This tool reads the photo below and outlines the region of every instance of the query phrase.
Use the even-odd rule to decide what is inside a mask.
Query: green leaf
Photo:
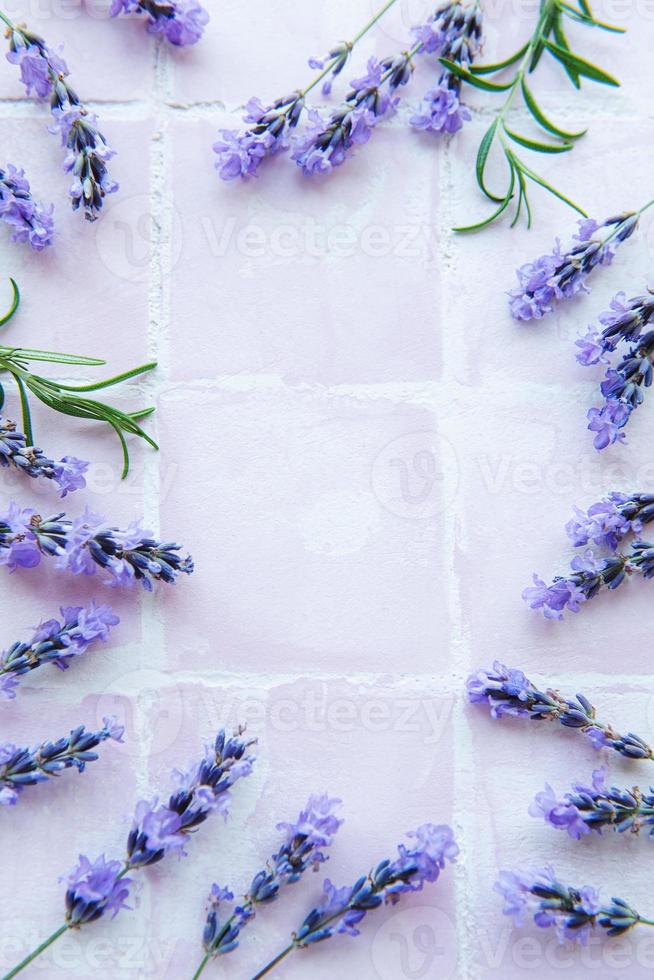
[[[447,70],[477,88],[485,91],[496,92],[506,91],[514,86],[515,80],[502,84],[489,82],[480,77],[476,76],[459,64],[451,61],[446,58],[440,58],[439,61]]]
[[[543,113],[523,78],[521,81],[521,90],[526,105],[532,115],[542,128],[556,136],[566,140],[576,140],[585,134],[586,130],[575,132],[571,132],[564,130],[557,126]]]
[[[20,377],[14,374],[13,376],[19,391],[23,424],[23,431],[26,438],[26,442],[28,446],[34,446],[34,440],[29,403],[25,387]]]
[[[480,143],[477,155],[476,164],[476,176],[478,185],[482,191],[489,199],[500,202],[504,199],[493,194],[487,189],[484,180],[484,173],[487,160],[497,128],[499,119],[497,117],[484,135]]]
[[[8,311],[0,320],[0,327],[7,323],[12,318],[18,307],[20,302],[20,292],[17,284],[13,278],[10,278],[13,294],[11,305]]]
[[[512,160],[517,170],[534,182],[540,185],[550,193],[572,208],[584,217],[589,216],[582,208],[551,185],[543,178],[525,165],[521,160],[511,153]]]
[[[561,18],[558,18],[553,25],[553,30],[554,36],[559,47],[567,53],[572,53],[569,44],[561,22]],[[578,89],[581,87],[579,72],[566,62],[563,62],[563,66],[569,78],[574,86]]]
[[[544,20],[541,26],[538,38],[533,48],[533,52],[528,71],[532,73],[538,64],[545,48],[545,40],[549,35],[557,21],[560,21],[561,15],[556,3],[552,3],[547,12]]]
[[[515,185],[515,176],[516,172],[509,155],[507,154],[510,170],[510,180],[506,195],[497,209],[487,218],[477,223],[466,226],[458,226],[452,229],[456,232],[469,232],[479,230],[489,225],[499,218],[508,206],[512,198]]]
[[[523,47],[503,61],[498,62],[491,64],[476,65],[472,64],[469,69],[472,74],[479,75],[491,74],[500,71],[513,64],[526,54],[529,45],[527,42]]]
[[[566,67],[568,66],[574,69],[577,73],[597,82],[603,84],[619,87],[620,82],[612,76],[593,64],[583,59],[549,40],[545,42],[547,48],[553,55],[558,60]]]
[[[59,384],[58,387],[64,391],[79,392],[87,392],[99,390],[112,386],[150,371],[157,367],[157,362],[151,362],[103,381],[97,382],[82,386],[71,386],[64,384]]]
[[[589,26],[594,26],[611,33],[622,34],[626,33],[626,29],[622,27],[598,20],[593,16],[585,11],[580,12],[568,4],[561,2],[560,6],[564,13],[572,19]]]
[[[95,366],[101,366],[106,364],[105,360],[101,359],[69,354],[61,353],[18,347],[0,347],[0,356],[7,357],[12,357],[15,355],[22,359],[52,363],[59,363],[72,365]]]
[[[560,153],[570,151],[573,147],[573,143],[548,144],[539,142],[528,138],[514,132],[504,125],[504,131],[513,141],[526,148],[537,152],[552,153]]]

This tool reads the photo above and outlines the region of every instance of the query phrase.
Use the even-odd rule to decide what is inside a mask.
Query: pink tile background
[[[649,282],[654,240],[652,218],[583,296],[538,325],[518,326],[506,314],[514,267],[574,231],[572,212],[535,191],[536,229],[499,227],[474,238],[454,235],[452,225],[484,214],[471,166],[489,115],[489,99],[469,93],[475,116],[455,141],[439,145],[408,130],[405,120],[430,77],[422,67],[401,111],[330,182],[309,182],[280,158],[247,185],[222,185],[213,171],[211,145],[219,128],[237,126],[243,102],[253,93],[269,99],[308,80],[307,58],[355,31],[378,5],[372,0],[315,5],[226,2],[216,6],[204,43],[182,52],[156,45],[137,20],[108,21],[105,0],[17,0],[7,10],[64,46],[76,86],[102,116],[103,128],[120,153],[112,166],[122,186],[94,227],[69,212],[60,150],[45,130],[48,111],[23,99],[15,71],[0,58],[0,137],[6,157],[26,167],[37,195],[56,204],[58,248],[40,256],[10,244],[0,228],[0,265],[24,290],[21,312],[6,330],[7,341],[107,357],[107,374],[156,358],[160,369],[116,395],[124,406],[157,404],[149,429],[162,445],[159,455],[134,444],[130,479],[121,483],[118,445],[104,431],[35,409],[37,440],[52,454],[74,453],[94,461],[86,496],[65,501],[74,514],[87,503],[122,523],[138,517],[189,546],[198,564],[194,578],[152,595],[117,596],[95,581],[62,580],[46,568],[0,581],[3,647],[61,604],[111,598],[123,621],[109,642],[63,675],[45,670],[24,682],[19,700],[0,709],[1,736],[30,743],[117,712],[128,726],[125,746],[110,746],[82,778],[73,773],[0,816],[1,971],[60,923],[63,890],[57,880],[82,852],[121,854],[136,799],[167,792],[171,767],[188,763],[216,728],[245,720],[260,743],[256,773],[236,791],[231,821],[206,823],[181,862],[172,860],[141,876],[135,910],[65,938],[31,972],[42,977],[185,980],[199,957],[205,895],[215,879],[240,891],[276,845],[275,822],[292,818],[311,790],[342,796],[346,818],[328,868],[330,877],[343,884],[390,851],[406,831],[427,820],[453,824],[463,852],[438,885],[366,920],[360,939],[341,938],[290,961],[279,976],[379,980],[523,977],[644,978],[654,970],[654,945],[647,935],[581,950],[560,949],[545,931],[513,931],[491,889],[499,866],[552,862],[574,881],[591,881],[653,912],[644,867],[648,841],[620,837],[574,843],[527,816],[528,803],[546,780],[562,791],[598,761],[581,740],[510,721],[495,724],[461,697],[467,672],[497,657],[523,667],[536,679],[587,694],[616,725],[654,737],[654,686],[649,645],[650,591],[637,582],[561,624],[542,621],[526,612],[518,596],[535,568],[547,577],[565,568],[570,558],[562,528],[572,509],[617,488],[647,490],[654,481],[647,437],[654,407],[646,402],[630,425],[629,444],[597,457],[583,423],[598,379],[574,363],[574,338],[619,288],[639,293]],[[587,85],[580,97],[545,63],[536,84],[552,117],[591,128],[569,159],[539,158],[540,170],[600,217],[651,197],[651,11],[646,3],[601,1],[597,13],[629,27],[627,39],[571,30],[581,50],[624,80],[617,93]],[[321,880],[310,876],[262,915],[238,953],[206,971],[234,978],[250,975],[274,954],[317,897]],[[533,4],[487,3],[487,59],[499,58],[531,29]],[[422,2],[400,4],[359,47],[355,63],[401,48],[409,27],[432,7]],[[60,507],[51,491],[1,470],[0,500],[17,497],[50,514]],[[611,760],[614,781],[648,783],[648,768]]]

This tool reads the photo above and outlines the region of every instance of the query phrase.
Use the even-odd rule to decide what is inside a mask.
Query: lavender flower
[[[154,864],[173,851],[184,855],[183,844],[213,810],[228,815],[229,789],[237,780],[251,772],[254,757],[245,753],[253,741],[241,739],[244,729],[238,728],[232,737],[227,737],[224,730],[218,731],[213,748],[190,774],[175,773],[181,788],[171,796],[166,807],[142,802],[136,808],[135,822],[127,840],[127,853],[124,861],[106,861],[104,854],[94,862],[80,854],[80,863],[65,880],[68,886],[66,893],[66,922],[10,971],[7,978],[17,975],[70,928],[76,928],[100,918],[108,911],[115,915],[123,908],[129,908],[125,903],[132,880],[126,876],[130,870]]]
[[[468,69],[479,52],[481,46],[482,24],[481,11],[476,4],[466,7],[457,1],[438,9],[432,21],[413,30],[415,40],[422,42],[420,53],[434,53]],[[464,122],[471,118],[469,110],[460,102],[461,78],[443,66],[435,87],[427,92],[417,113],[411,117],[410,123],[415,129],[453,135],[462,128]]]
[[[312,57],[307,60],[310,68],[326,73],[326,78],[321,87],[322,94],[327,97],[332,93],[333,82],[341,73],[349,61],[353,46],[353,42],[340,42],[331,49],[326,57],[322,58]]]
[[[152,580],[174,584],[179,574],[192,574],[194,565],[191,557],[182,558],[177,553],[181,546],[168,542],[159,542],[136,521],[123,530],[110,526],[103,517],[88,510],[81,517],[71,521],[62,513],[45,520],[31,508],[21,508],[12,501],[7,510],[0,514],[0,563],[13,571],[20,567],[27,568],[38,566],[43,556],[55,558],[58,568],[76,574],[94,575],[99,568],[106,573],[105,583],[114,586],[130,586],[139,581],[147,591],[152,591]]]
[[[83,206],[86,218],[92,222],[99,216],[105,196],[117,190],[119,185],[109,177],[107,163],[115,154],[97,127],[97,118],[81,102],[66,80],[69,74],[68,68],[59,51],[53,51],[40,36],[3,18],[8,24],[9,51],[6,59],[18,67],[28,95],[34,94],[38,98],[49,98],[54,123],[49,132],[60,134],[62,146],[68,151],[64,164],[64,171],[73,175],[73,181],[69,191],[74,211]]]
[[[110,10],[110,16],[115,17],[122,13],[145,14],[147,21],[147,29],[149,33],[162,35],[174,46],[185,46],[195,44],[202,36],[205,27],[209,21],[209,15],[197,0],[113,0]]]
[[[122,908],[130,908],[126,904],[132,879],[124,877],[125,873],[120,861],[106,861],[103,854],[92,864],[85,855],[79,855],[79,864],[64,880],[68,886],[65,898],[67,928],[76,928],[98,919],[106,912],[110,912],[114,918]]]
[[[563,254],[558,239],[552,252],[520,267],[517,271],[519,286],[509,292],[511,314],[518,320],[538,319],[552,311],[552,300],[569,299],[581,291],[587,292],[586,279],[596,267],[610,264],[619,244],[629,238],[637,228],[641,212],[627,212],[608,219],[601,224],[589,218],[579,221],[579,232],[574,238],[576,244]]]
[[[341,107],[332,113],[329,119],[324,119],[317,110],[310,110],[310,126],[296,139],[291,155],[305,175],[328,174],[345,162],[354,147],[367,143],[377,123],[387,115],[395,111],[399,99],[394,93],[409,81],[413,72],[412,56],[418,48],[379,62],[375,57],[369,58],[366,75],[351,81],[351,88]]]
[[[15,805],[21,792],[27,787],[47,781],[64,770],[74,767],[81,773],[88,762],[95,761],[100,757],[92,750],[108,738],[121,742],[124,729],[113,717],[103,718],[104,728],[96,732],[87,732],[83,725],[71,731],[69,737],[63,737],[54,742],[47,741],[32,749],[18,747],[11,743],[0,744],[0,805]]]
[[[629,495],[617,492],[612,492],[585,511],[575,507],[573,517],[566,525],[566,531],[575,547],[585,546],[592,543],[598,546],[609,548],[612,552],[616,552],[619,544],[628,533],[640,533],[645,525],[654,520],[654,494],[635,494]]]
[[[219,918],[220,905],[233,902],[234,895],[214,882],[208,900],[207,918],[203,934],[203,944],[206,954],[199,971],[203,969],[210,958],[230,952],[239,945],[239,936],[242,929],[256,915],[256,906],[276,900],[282,887],[297,882],[310,867],[314,872],[328,859],[321,849],[330,846],[342,822],[334,813],[341,801],[324,794],[319,796],[312,795],[294,823],[279,823],[276,828],[284,832],[284,840],[278,852],[273,855],[266,868],[256,874],[243,901],[237,905],[222,922]]]
[[[0,219],[10,226],[12,230],[11,240],[15,242],[28,242],[35,251],[40,251],[53,243],[54,225],[52,214],[54,209],[52,204],[46,208],[34,201],[31,193],[29,181],[25,177],[24,171],[9,164],[5,171],[0,168]]]
[[[508,667],[495,660],[492,669],[481,669],[467,679],[467,692],[470,703],[481,703],[489,705],[493,719],[499,719],[505,716],[523,717],[538,722],[558,722],[565,727],[577,730],[588,738],[595,749],[609,748],[630,759],[654,759],[654,750],[638,736],[630,732],[623,736],[615,732],[611,726],[597,720],[596,710],[586,697],[578,693],[574,699],[563,698],[555,689],[539,690],[519,669]]]
[[[157,863],[170,853],[185,854],[184,848],[191,834],[215,811],[227,817],[231,800],[230,788],[241,778],[250,775],[255,756],[245,754],[254,741],[242,739],[243,729],[239,729],[229,738],[223,729],[218,732],[213,748],[207,751],[204,759],[188,773],[174,772],[178,787],[166,804],[159,804],[156,798],[153,802],[141,801],[137,806],[133,825],[128,837],[126,866],[131,869],[147,866]]]
[[[85,476],[89,463],[71,456],[66,456],[60,461],[56,462],[48,458],[41,449],[27,445],[27,437],[17,429],[16,423],[0,415],[0,467],[13,467],[31,477],[52,480],[60,487],[62,499],[68,494],[86,486]]]
[[[416,842],[409,845],[399,845],[397,858],[382,860],[370,873],[359,878],[352,887],[337,888],[328,880],[325,880],[323,901],[309,913],[297,932],[293,934],[292,943],[272,962],[277,963],[297,948],[304,948],[329,938],[338,933],[346,933],[353,936],[359,935],[357,927],[369,911],[386,904],[395,904],[402,894],[422,890],[425,883],[435,883],[447,861],[454,861],[459,851],[450,828],[444,825],[425,824],[407,835]],[[257,980],[269,971],[270,963],[252,979]]]
[[[108,639],[112,627],[120,622],[109,605],[97,605],[92,601],[88,607],[61,607],[61,620],[51,619],[40,624],[29,642],[25,643],[17,641],[5,651],[0,653],[0,698],[14,699],[19,677],[45,664],[51,664],[63,670],[68,668],[70,660],[85,653],[94,642]]]
[[[561,941],[568,940],[585,945],[594,929],[598,927],[609,937],[622,935],[638,924],[654,925],[652,921],[643,918],[622,899],[612,898],[610,903],[601,903],[598,891],[589,885],[580,889],[560,883],[557,879],[552,867],[534,870],[502,871],[494,889],[504,898],[504,913],[512,918],[516,926],[523,926],[527,916],[533,916],[534,923],[542,928],[554,927]]]
[[[604,829],[639,834],[642,829],[646,829],[648,836],[654,838],[654,787],[647,793],[636,787],[625,789],[605,785],[606,767],[593,771],[591,786],[576,782],[572,787],[572,792],[566,793],[561,801],[557,798],[551,786],[547,785],[544,791],[537,794],[529,810],[532,816],[541,817],[554,828],[566,831],[571,838],[578,840],[594,831],[601,834]]]

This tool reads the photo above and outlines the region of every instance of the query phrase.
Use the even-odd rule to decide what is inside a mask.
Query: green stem
[[[347,47],[351,49],[372,29],[381,18],[398,0],[388,0],[385,4],[347,44]],[[330,73],[337,62],[339,58],[333,58],[326,66],[312,81],[308,86],[298,92],[298,99],[303,98],[312,90]]]
[[[14,25],[10,19],[0,10],[0,19],[6,24],[9,29],[14,30]]]
[[[193,976],[192,980],[197,980],[200,976],[205,968],[210,958],[210,954],[211,953],[207,952]]]
[[[640,209],[637,213],[641,215],[648,209],[654,205],[654,199],[652,199]]]
[[[259,980],[273,969],[282,961],[296,948],[296,944],[293,942],[285,949],[280,953],[252,978],[252,980]]]
[[[538,21],[526,50],[516,72],[511,88],[498,115],[498,123],[504,126],[504,118],[512,103],[517,89],[519,85],[528,73],[527,68],[533,54],[535,48],[541,39],[541,33],[544,25],[549,18],[550,10],[558,6],[557,0],[545,0],[542,7]]]
[[[14,977],[33,961],[70,928],[65,923],[37,947],[16,966],[5,975],[1,980],[10,980]],[[0,12],[0,18],[5,19]]]

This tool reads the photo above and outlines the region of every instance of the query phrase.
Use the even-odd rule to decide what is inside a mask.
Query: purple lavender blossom
[[[331,49],[325,58],[318,58],[314,56],[308,59],[309,68],[322,71],[328,67],[328,74],[321,87],[322,94],[326,97],[330,95],[332,90],[334,80],[339,76],[347,64],[353,49],[353,44],[350,42],[340,42]]]
[[[53,123],[49,132],[60,134],[62,144],[68,151],[64,163],[64,171],[74,176],[69,192],[74,211],[82,207],[89,222],[96,220],[102,208],[105,196],[116,191],[119,185],[109,177],[107,163],[115,154],[97,127],[97,118],[84,106],[66,80],[70,71],[59,53],[49,48],[43,38],[25,28],[14,25],[7,30],[9,45],[7,60],[20,68],[21,79],[29,95],[33,94],[39,98],[49,98]]]
[[[13,467],[33,478],[44,478],[54,481],[60,488],[62,498],[76,490],[85,488],[86,482],[84,475],[89,467],[89,463],[68,455],[56,462],[48,458],[40,448],[28,446],[26,436],[18,430],[15,422],[0,415],[0,467]]]
[[[255,917],[257,904],[267,904],[276,900],[282,887],[297,882],[310,867],[314,872],[328,859],[322,849],[330,846],[342,822],[334,813],[342,801],[323,794],[319,796],[312,795],[294,823],[279,823],[277,829],[284,832],[284,840],[278,852],[273,855],[266,868],[256,874],[242,902],[230,910],[230,914],[222,920],[218,917],[220,906],[233,901],[234,895],[214,882],[208,900],[207,917],[203,933],[203,944],[207,959],[230,952],[238,947],[242,928]]]
[[[69,661],[84,654],[92,644],[99,640],[106,642],[112,628],[120,622],[109,605],[97,605],[93,600],[88,607],[61,607],[61,621],[53,619],[41,623],[28,643],[16,641],[5,651],[0,653],[0,698],[14,699],[19,682],[19,677],[45,664],[51,664],[63,670],[69,667]]]
[[[81,774],[88,762],[95,761],[100,757],[92,750],[108,738],[121,742],[124,730],[113,717],[103,718],[104,728],[96,732],[86,732],[84,725],[70,731],[70,735],[53,742],[47,741],[33,748],[22,748],[10,743],[0,744],[0,805],[15,805],[23,788],[44,782],[70,768],[76,768]]]
[[[610,725],[599,722],[596,717],[596,710],[584,695],[578,693],[574,699],[563,698],[556,689],[540,690],[519,670],[495,661],[491,669],[481,669],[467,679],[467,692],[470,703],[483,703],[490,708],[491,717],[499,719],[505,716],[523,717],[538,722],[557,722],[567,728],[575,729],[588,738],[595,749],[609,748],[630,759],[654,759],[654,751],[643,739],[631,732],[623,736],[615,732]]]
[[[263,160],[289,148],[288,131],[296,127],[304,108],[304,98],[298,91],[265,106],[256,98],[249,99],[246,110],[243,120],[251,125],[242,134],[235,130],[221,130],[219,140],[212,146],[217,156],[215,166],[223,180],[257,176],[258,169]]]
[[[589,409],[587,414],[588,422],[588,430],[596,434],[593,440],[594,448],[600,452],[612,444],[625,442],[627,436],[622,430],[626,425],[631,414],[631,408],[618,400],[608,399],[605,405],[600,409],[593,407]]]
[[[11,241],[16,242],[28,242],[35,251],[40,251],[53,244],[54,224],[52,216],[54,208],[52,204],[45,208],[32,198],[29,182],[26,178],[23,170],[9,164],[5,170],[0,169],[0,219],[10,226],[12,230]],[[0,441],[2,436],[0,430]]]
[[[577,840],[593,831],[600,834],[606,829],[621,833],[628,832],[638,835],[644,828],[650,838],[654,838],[654,787],[648,792],[641,791],[638,787],[624,789],[606,785],[606,768],[602,767],[593,771],[591,785],[576,782],[560,801],[550,786],[537,795],[529,810],[531,816],[540,817],[556,829],[566,830],[569,836]]]
[[[369,58],[366,75],[352,80],[351,87],[341,107],[333,112],[328,119],[324,119],[317,110],[310,110],[310,126],[296,137],[291,157],[307,176],[328,174],[344,163],[355,147],[367,143],[374,129],[380,120],[395,110],[400,98],[394,94],[410,80],[413,70],[412,55],[414,51],[380,61],[373,57]]]
[[[255,758],[246,751],[255,742],[241,738],[244,729],[238,729],[231,738],[222,730],[218,732],[213,747],[207,751],[205,758],[188,773],[175,772],[175,777],[179,785],[166,804],[159,804],[156,799],[152,802],[142,801],[137,805],[133,825],[127,840],[127,865],[130,869],[148,866],[157,863],[170,853],[185,854],[184,848],[192,833],[214,812],[227,817],[231,800],[230,788],[241,778],[250,775]]]
[[[413,30],[415,40],[421,43],[420,53],[434,53],[468,69],[478,54],[481,46],[482,18],[480,9],[476,5],[465,7],[457,1],[439,9],[432,21]],[[411,117],[410,124],[418,130],[452,135],[460,130],[465,122],[471,118],[469,110],[460,102],[461,78],[443,66],[435,86],[426,93],[417,113]]]
[[[590,543],[608,548],[615,553],[620,542],[630,533],[640,533],[645,525],[654,520],[654,494],[626,494],[612,491],[607,496],[584,511],[575,506],[573,518],[566,524],[566,532],[575,547],[582,547]]]
[[[20,567],[27,568],[38,566],[43,556],[55,558],[58,568],[76,574],[93,575],[100,569],[106,573],[105,583],[114,586],[131,586],[138,581],[148,591],[152,591],[152,580],[174,584],[179,574],[192,574],[194,565],[190,555],[183,559],[178,553],[180,546],[169,542],[159,542],[136,521],[123,530],[110,526],[102,516],[93,513],[87,509],[81,517],[71,521],[62,513],[45,520],[31,508],[21,508],[12,501],[7,510],[0,514],[0,564],[13,571]]]
[[[577,556],[571,561],[571,572],[566,576],[557,576],[549,586],[535,573],[533,577],[534,585],[523,590],[522,598],[532,610],[541,610],[546,618],[563,620],[565,611],[577,613],[583,604],[598,595],[603,588],[613,591],[620,587],[630,573],[636,569],[632,556],[618,555],[601,558],[596,557],[591,549],[587,549],[583,555]]]
[[[613,897],[609,903],[601,904],[598,890],[589,886],[578,888],[563,884],[557,879],[553,868],[548,866],[544,868],[501,872],[494,888],[504,899],[504,914],[509,915],[516,926],[523,926],[527,917],[532,916],[536,925],[542,928],[554,927],[561,942],[567,939],[585,946],[594,929],[598,927],[604,930],[607,936],[618,936],[628,931],[640,922],[651,925],[650,921],[644,919],[624,901]]]
[[[589,292],[585,280],[596,267],[610,264],[619,244],[631,236],[638,226],[639,213],[629,212],[606,219],[601,225],[591,219],[580,220],[578,234],[573,238],[576,242],[568,252],[562,253],[558,239],[552,252],[520,267],[517,271],[519,286],[509,292],[511,314],[519,320],[539,319],[553,310],[552,301],[570,298],[581,291]]]
[[[132,883],[132,879],[126,877],[120,861],[106,861],[103,854],[92,864],[85,855],[79,855],[79,863],[68,876],[63,879],[67,885],[65,900],[66,906],[66,923],[71,928],[76,928],[98,919],[106,912],[111,913],[114,918],[122,908],[129,908],[125,901],[129,896],[129,887]]]
[[[436,882],[447,861],[454,862],[459,852],[450,827],[443,825],[425,824],[407,835],[413,840],[410,845],[399,845],[395,860],[384,859],[369,873],[359,878],[352,887],[337,888],[327,879],[324,884],[324,896],[322,902],[309,913],[297,932],[293,933],[291,944],[274,962],[278,962],[295,949],[307,947],[331,937],[337,933],[346,933],[353,936],[359,935],[358,926],[368,912],[385,904],[395,904],[403,894],[422,890],[424,884]],[[271,964],[255,975],[255,980],[265,975]]]
[[[199,41],[209,20],[209,15],[197,0],[113,0],[109,15],[115,17],[122,13],[144,14],[147,19],[147,29],[149,33],[162,35],[172,44],[176,46],[192,45]]]

